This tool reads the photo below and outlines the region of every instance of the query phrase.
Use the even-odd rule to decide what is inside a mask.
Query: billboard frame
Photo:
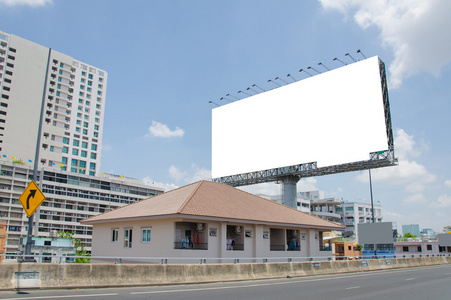
[[[385,121],[388,149],[369,153],[369,159],[367,160],[348,163],[328,166],[317,168],[317,162],[313,162],[257,171],[238,174],[225,176],[211,179],[212,181],[226,184],[235,187],[270,182],[279,181],[284,183],[288,181],[292,182],[295,177],[297,181],[303,178],[328,175],[339,173],[357,171],[392,166],[397,165],[398,160],[395,158],[393,133],[390,109],[385,66],[384,62],[379,59],[379,70],[381,82],[382,96]]]

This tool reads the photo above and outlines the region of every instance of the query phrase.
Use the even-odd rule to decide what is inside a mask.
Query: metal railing
[[[337,256],[305,257],[287,257],[234,257],[230,258],[202,257],[131,257],[109,256],[70,256],[52,255],[52,263],[62,264],[77,263],[76,258],[84,259],[84,263],[88,263],[95,264],[100,263],[123,264],[187,264],[230,263],[262,263],[285,262],[315,262],[339,260],[395,259],[410,258],[444,257],[451,257],[451,252],[446,254],[428,255],[403,255],[395,254],[384,256],[380,255],[374,256]],[[37,262],[51,256],[47,255],[39,255],[27,256],[19,254],[0,254],[0,258],[4,258],[1,263],[33,262]],[[41,263],[51,263],[48,260]]]
[[[244,249],[244,244],[231,244],[233,245],[227,245],[226,248],[228,251],[243,251]]]
[[[180,249],[197,250],[208,250],[208,243],[201,243],[183,242],[175,242],[174,245],[174,249]]]

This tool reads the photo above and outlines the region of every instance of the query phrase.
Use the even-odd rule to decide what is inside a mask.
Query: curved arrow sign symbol
[[[30,190],[30,192],[27,198],[26,204],[27,208],[28,210],[29,208],[29,202],[30,198],[34,198],[35,194],[36,194],[36,190]]]

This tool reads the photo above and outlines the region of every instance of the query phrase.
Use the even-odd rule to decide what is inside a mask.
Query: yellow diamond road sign
[[[34,181],[32,180],[27,187],[23,193],[20,197],[19,200],[23,207],[28,217],[31,217],[36,210],[42,203],[46,198]]]

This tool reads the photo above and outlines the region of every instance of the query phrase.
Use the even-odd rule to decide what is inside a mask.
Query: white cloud
[[[437,201],[432,204],[433,207],[440,207],[442,208],[447,207],[451,207],[451,196],[445,194],[438,197]]]
[[[451,187],[451,180],[446,180],[444,184],[445,184],[446,187]]]
[[[104,144],[106,145],[102,145],[102,151],[111,151],[112,150],[112,146],[108,144]]]
[[[383,46],[392,48],[394,55],[394,59],[389,68],[391,77],[390,82],[392,88],[399,87],[404,79],[419,72],[431,72],[437,75],[441,68],[451,61],[451,31],[446,29],[451,27],[451,18],[448,17],[451,10],[451,1],[431,0],[426,1],[420,0],[376,1],[360,0],[319,0],[325,9],[337,10],[346,15],[353,14],[355,22],[364,29],[375,25],[380,31],[380,38]]]
[[[312,177],[308,177],[310,178],[302,179],[300,180],[297,185],[297,192],[301,191],[303,192],[320,190],[316,187],[317,181],[317,179]]]
[[[207,180],[211,179],[211,170],[208,170],[200,167],[195,164],[193,164],[192,163],[191,168],[194,172],[194,174],[188,181],[188,183],[196,182],[202,180]]]
[[[159,187],[164,188],[165,193],[166,192],[177,188],[180,186],[178,186],[173,183],[164,183],[158,182],[149,177],[146,177],[142,179],[142,182],[147,185],[155,187]]]
[[[418,147],[413,135],[407,134],[402,128],[395,131],[395,154],[399,159],[398,166],[377,169],[371,170],[372,181],[377,182],[384,182],[393,185],[397,185],[406,184],[406,191],[413,193],[420,193],[427,187],[436,180],[436,175],[429,173],[425,167],[415,161],[409,161],[408,158],[415,156],[419,156],[426,147],[423,142]],[[368,182],[368,172],[362,172],[357,176],[357,180],[361,182]]]
[[[53,2],[53,0],[0,0],[0,5],[13,6],[20,5],[39,6],[44,6],[48,4],[52,4]]]
[[[176,167],[172,165],[171,165],[168,171],[169,172],[169,176],[173,179],[177,181],[179,181],[184,177],[186,176],[186,173],[180,170]]]
[[[282,186],[283,185],[272,182],[268,183],[265,183],[257,184],[246,186],[239,187],[237,188],[247,192],[255,195],[259,194],[260,195],[270,195],[268,196],[280,195],[282,192]]]
[[[169,127],[165,124],[156,121],[152,121],[152,125],[148,128],[149,132],[148,136],[161,137],[165,138],[174,137],[183,137],[185,132],[184,131],[184,130],[178,127],[177,127],[173,130],[169,129]]]
[[[403,198],[402,204],[405,205],[420,204],[427,203],[428,201],[424,195],[420,193],[416,193],[418,194],[413,194],[404,199]]]

